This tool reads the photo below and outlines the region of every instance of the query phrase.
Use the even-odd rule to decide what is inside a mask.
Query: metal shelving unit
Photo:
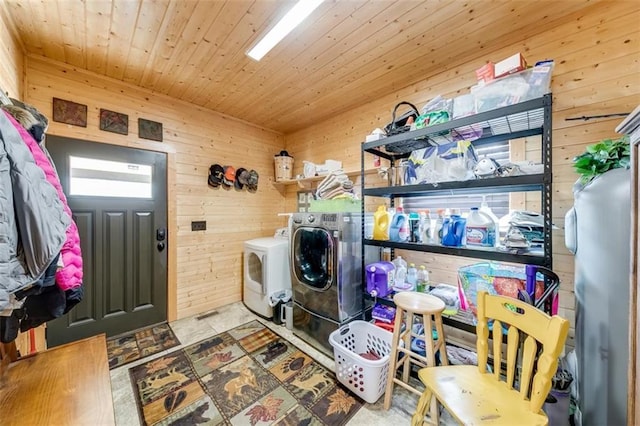
[[[489,260],[519,263],[523,263],[546,266],[546,263],[542,252],[532,251],[525,253],[502,251],[495,249],[481,249],[461,247],[451,247],[439,245],[405,242],[397,242],[383,241],[364,239],[362,244],[371,246],[388,247],[395,249],[409,250],[474,258],[479,258]]]
[[[437,196],[536,191],[541,192],[541,211],[544,221],[544,241],[542,250],[523,253],[502,251],[498,249],[488,250],[415,243],[404,243],[363,239],[363,260],[365,246],[375,246],[435,253],[481,259],[536,265],[552,268],[551,213],[552,192],[551,151],[552,133],[552,95],[548,94],[539,98],[457,119],[425,128],[396,135],[379,140],[362,144],[361,159],[362,172],[361,177],[363,198],[367,196],[390,198],[392,207],[394,198],[401,197]],[[410,153],[397,154],[386,151],[384,147],[389,144],[406,141],[427,139],[431,145],[437,145],[453,141],[457,134],[461,134],[470,127],[482,130],[482,136],[472,142],[474,146],[537,135],[541,135],[541,143],[543,170],[540,174],[469,180],[467,181],[385,187],[367,188],[364,170],[365,153],[377,155],[390,161],[392,165],[397,161],[409,157]],[[467,321],[454,316],[445,319],[445,323],[472,332],[474,327]],[[556,288],[547,289],[545,294],[552,295]],[[549,303],[535,303],[541,307],[548,307]],[[362,208],[363,218],[365,213],[365,202],[363,199]],[[393,303],[390,299],[382,303]]]
[[[363,194],[368,196],[395,197],[433,196],[454,195],[464,195],[505,192],[542,191],[546,180],[551,178],[542,174],[537,174],[533,175],[528,175],[471,180],[459,182],[443,182],[436,185],[430,184],[407,185],[392,187],[375,188],[363,189]]]

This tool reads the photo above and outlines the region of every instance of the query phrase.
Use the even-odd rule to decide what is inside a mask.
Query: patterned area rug
[[[129,369],[143,423],[147,425],[203,424],[214,425],[343,425],[362,407],[363,401],[349,392],[336,380],[335,375],[292,344],[257,321],[253,321],[148,362]]]
[[[116,336],[107,339],[107,349],[110,369],[115,368],[179,345],[180,343],[168,323],[163,323]]]

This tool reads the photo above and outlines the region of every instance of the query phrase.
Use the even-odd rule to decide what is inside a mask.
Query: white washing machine
[[[289,243],[288,238],[276,237],[267,237],[244,241],[244,276],[243,301],[250,310],[266,318],[272,318],[274,313],[269,303],[269,296],[282,290],[291,290],[291,280],[289,266]]]

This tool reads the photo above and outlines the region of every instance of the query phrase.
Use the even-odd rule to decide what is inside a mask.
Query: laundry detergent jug
[[[458,215],[452,215],[444,219],[442,227],[442,240],[441,244],[445,246],[458,247],[465,245],[465,234],[466,220]]]
[[[490,248],[495,247],[497,241],[496,234],[496,226],[494,220],[487,214],[481,211],[477,207],[473,207],[466,221],[466,245],[481,248]]]
[[[409,240],[410,233],[409,222],[409,216],[404,212],[402,207],[397,207],[389,228],[389,240],[396,242],[405,242]]]
[[[394,283],[394,274],[395,266],[390,262],[385,261],[381,261],[366,265],[366,292],[373,297],[385,297],[391,293]]]
[[[380,205],[373,216],[373,239],[376,240],[386,241],[389,240],[389,232],[390,216],[385,205]]]

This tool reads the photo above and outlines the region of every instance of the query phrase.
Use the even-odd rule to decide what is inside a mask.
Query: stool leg
[[[436,367],[435,353],[434,346],[436,342],[434,342],[432,333],[433,327],[432,314],[423,314],[425,339],[425,349],[428,366],[432,368]],[[439,416],[438,403],[436,398],[432,396],[430,403],[430,420],[437,426],[439,422]]]
[[[394,327],[394,329],[391,346],[389,367],[384,402],[384,409],[387,410],[390,408],[392,397],[397,364],[398,353],[397,349],[399,342],[400,333],[403,320],[403,310],[397,306]]]
[[[405,325],[406,324],[404,339],[403,338],[405,350],[410,350],[413,330],[413,326],[414,316],[413,312],[408,311],[406,317]],[[402,379],[404,383],[408,383],[409,379],[409,375],[411,368],[411,357],[405,354],[403,361],[403,366]]]
[[[425,340],[425,353],[428,367],[436,367],[434,344],[432,332],[433,326],[431,313],[423,315]]]
[[[437,333],[438,335],[438,339],[441,344],[439,348],[440,354],[441,365],[449,365],[447,353],[446,348],[446,342],[443,327],[442,318],[440,314],[435,315]]]

